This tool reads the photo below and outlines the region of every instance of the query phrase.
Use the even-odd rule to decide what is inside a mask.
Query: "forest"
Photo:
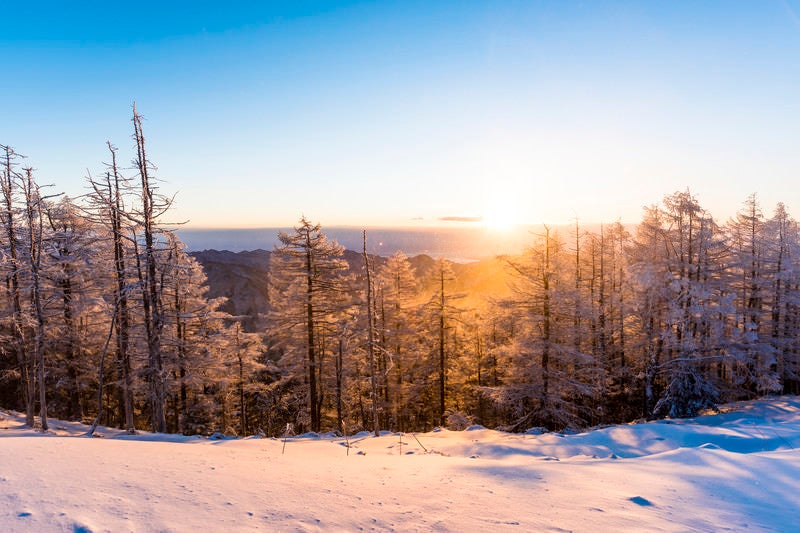
[[[0,406],[25,412],[27,425],[48,430],[48,417],[119,427],[127,431],[276,436],[308,432],[423,431],[440,426],[458,430],[474,424],[511,431],[572,430],[644,419],[693,416],[721,402],[800,391],[800,239],[797,224],[781,203],[766,215],[754,194],[745,199],[735,218],[717,222],[689,190],[676,192],[645,209],[638,224],[608,223],[588,231],[578,221],[568,230],[543,226],[531,234],[529,247],[519,255],[494,258],[469,271],[445,259],[369,255],[365,230],[363,250],[345,251],[317,223],[302,217],[292,231],[280,234],[264,280],[265,312],[233,313],[223,297],[210,298],[206,274],[166,220],[173,198],[164,194],[147,153],[141,117],[133,107],[132,165],[121,164],[119,148],[108,142],[108,158],[101,171],[86,176],[87,194],[76,199],[53,193],[38,184],[33,168],[11,146],[0,145],[2,196],[0,200],[0,276]]]

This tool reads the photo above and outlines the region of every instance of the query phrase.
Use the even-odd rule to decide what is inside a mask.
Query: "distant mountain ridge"
[[[458,262],[472,261],[499,255],[519,253],[533,241],[532,233],[541,232],[541,226],[519,226],[501,232],[474,226],[470,227],[389,228],[367,228],[367,250],[371,254],[387,257],[400,250],[410,257],[425,255],[435,258],[442,257]],[[277,236],[279,231],[291,232],[293,228],[223,229],[203,229],[181,228],[177,233],[190,251],[215,250],[228,250],[234,252],[258,250],[271,250],[280,243]],[[349,227],[325,227],[324,232],[331,239],[351,250],[362,250],[363,228]]]
[[[204,269],[208,281],[209,297],[226,299],[220,309],[235,316],[241,316],[243,327],[248,331],[260,331],[264,324],[263,317],[270,311],[268,277],[272,252],[264,249],[237,252],[209,249],[190,253]],[[491,296],[501,296],[507,292],[506,274],[503,268],[504,259],[491,258],[480,261],[452,265],[456,277],[452,290],[468,294],[467,302],[481,300]],[[428,255],[420,254],[408,259],[418,279],[423,282],[431,277],[436,261]],[[348,263],[352,272],[359,276],[363,272],[364,262],[362,254],[351,250],[345,250],[343,257]],[[379,268],[388,258],[374,255],[374,267]]]
[[[251,251],[233,252],[225,250],[207,250],[190,253],[203,267],[207,277],[209,291],[208,296],[212,298],[226,298],[220,309],[235,316],[243,316],[243,328],[249,331],[255,331],[259,315],[265,314],[269,310],[268,297],[268,275],[271,252],[259,249]]]

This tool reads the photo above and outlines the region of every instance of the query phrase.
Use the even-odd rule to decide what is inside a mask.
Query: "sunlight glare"
[[[502,203],[495,203],[486,210],[483,219],[483,224],[488,229],[496,231],[507,231],[520,223],[517,209],[512,203],[508,202]]]

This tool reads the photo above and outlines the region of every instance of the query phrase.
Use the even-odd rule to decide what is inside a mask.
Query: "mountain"
[[[260,331],[264,325],[263,316],[269,311],[268,276],[272,251],[260,249],[251,251],[204,250],[190,253],[204,268],[208,281],[209,297],[227,299],[220,309],[235,316],[244,316],[242,323],[246,331]],[[465,307],[479,307],[490,298],[506,296],[508,292],[507,275],[503,258],[492,258],[470,263],[451,263],[456,277],[451,290],[466,295],[462,302]],[[408,258],[419,280],[430,280],[434,274],[435,260],[428,255],[423,254]],[[345,250],[343,257],[357,277],[363,276],[364,262],[363,254],[351,250]],[[381,256],[372,256],[374,268],[379,268],[387,259]],[[436,289],[432,281],[424,284],[430,294]]]
[[[268,275],[271,252],[266,250],[259,250],[237,252],[212,250],[207,250],[190,253],[203,267],[207,277],[209,290],[208,294],[210,298],[226,298],[225,302],[220,309],[235,316],[244,316],[243,326],[246,331],[256,331],[259,317],[269,311],[268,294]]]

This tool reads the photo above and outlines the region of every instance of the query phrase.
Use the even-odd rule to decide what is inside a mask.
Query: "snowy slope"
[[[46,436],[23,427],[18,413],[0,413],[0,531],[356,531],[360,530],[399,531],[800,531],[800,398],[786,397],[729,406],[724,413],[690,420],[675,420],[606,428],[582,434],[514,435],[479,428],[458,432],[351,437],[349,450],[343,438],[310,436],[282,439],[215,440],[150,434],[127,436],[103,427],[104,438],[83,438],[84,425],[53,422],[54,431]]]

